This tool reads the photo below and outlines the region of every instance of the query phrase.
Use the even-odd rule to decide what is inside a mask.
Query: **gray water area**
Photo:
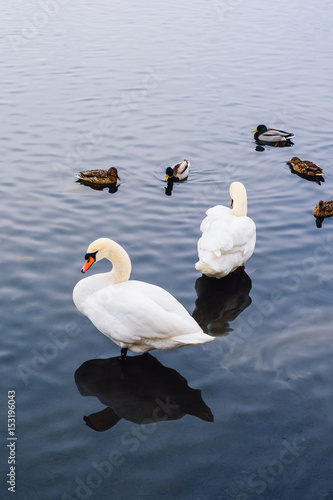
[[[319,229],[311,212],[320,199],[333,200],[332,139],[332,5],[328,1],[252,2],[226,0],[166,2],[53,0],[27,3],[17,0],[2,5],[0,105],[2,110],[1,159],[1,280],[2,284],[1,385],[2,405],[1,498],[14,498],[8,489],[7,391],[15,391],[16,410],[15,475],[17,499],[218,500],[333,500],[332,461],[332,336],[333,222],[327,218]],[[132,278],[159,285],[171,292],[215,339],[208,344],[167,351],[153,351],[146,357],[130,354],[127,372],[122,374],[116,359],[120,349],[78,312],[72,301],[72,289],[80,278],[88,243],[101,236],[113,238],[128,251],[133,265]],[[208,208],[217,204],[230,205],[229,184],[236,180],[244,183],[248,196],[248,214],[257,225],[257,246],[242,275],[237,273],[222,280],[207,281],[195,269],[200,224]],[[94,190],[75,181],[77,171],[95,168],[105,169],[116,165],[120,179],[116,192]],[[251,131],[261,123],[295,133],[291,147],[256,147]],[[293,156],[316,162],[325,171],[325,182],[313,183],[292,173],[286,163]],[[164,168],[186,158],[192,162],[188,181],[175,185],[170,196],[165,196]],[[103,260],[92,267],[91,273],[108,271],[109,263]]]

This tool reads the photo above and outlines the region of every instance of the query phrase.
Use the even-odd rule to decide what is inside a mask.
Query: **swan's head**
[[[165,177],[165,181],[168,181],[170,177],[171,179],[173,176],[173,169],[171,167],[167,167],[166,170],[165,175],[166,173]]]
[[[233,214],[236,216],[247,216],[247,196],[245,186],[240,182],[233,182],[230,186],[229,192],[231,199],[231,205],[233,208]]]
[[[86,261],[84,265],[81,270],[82,273],[85,273],[92,265],[95,262],[102,259],[102,258],[106,256],[102,254],[106,247],[109,240],[105,238],[99,238],[93,242],[89,245],[85,256]]]
[[[109,258],[112,251],[113,246],[119,246],[117,243],[110,239],[106,238],[100,238],[92,242],[88,247],[87,252],[85,256],[86,261],[84,265],[81,270],[82,273],[84,273],[91,267],[93,263],[100,260],[104,258]]]
[[[113,276],[114,282],[122,282],[128,280],[131,272],[131,262],[127,253],[119,244],[112,240],[107,238],[100,238],[89,244],[85,257],[86,261],[80,272],[85,273],[92,265],[95,262],[105,258],[112,262],[113,266],[111,273]]]

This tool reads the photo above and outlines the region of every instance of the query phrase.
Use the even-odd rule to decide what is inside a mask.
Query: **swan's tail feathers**
[[[172,337],[172,340],[177,342],[177,343],[186,345],[195,344],[203,344],[211,341],[215,339],[215,337],[209,335],[204,333],[205,332],[200,332],[196,333],[180,335]]]
[[[207,264],[200,260],[195,264],[196,271],[197,270],[208,276],[213,276],[217,274],[217,272],[208,265]]]

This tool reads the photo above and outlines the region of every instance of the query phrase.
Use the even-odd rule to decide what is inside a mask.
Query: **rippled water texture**
[[[18,0],[2,5],[0,105],[2,110],[1,255],[3,298],[1,348],[2,426],[1,499],[7,492],[6,406],[8,390],[17,391],[16,499],[218,500],[277,499],[328,500],[333,498],[332,469],[332,334],[333,222],[327,218],[319,229],[311,212],[320,199],[333,200],[332,150],[332,5],[328,1],[252,2],[226,0],[170,2],[48,0],[28,3]],[[125,247],[133,263],[132,278],[153,283],[169,290],[216,340],[208,344],[169,351],[152,351],[148,357],[131,357],[127,375],[116,365],[119,349],[74,308],[71,289],[82,276],[80,271],[88,243],[100,236],[110,237]],[[205,280],[194,268],[200,223],[208,207],[230,203],[228,188],[234,179],[245,183],[248,195],[248,214],[257,225],[257,246],[244,275],[237,273],[223,280]],[[117,192],[95,190],[75,182],[76,171],[117,166],[120,180]],[[261,123],[295,133],[294,144],[289,148],[256,147],[251,130]],[[292,173],[286,163],[293,156],[316,162],[325,172],[325,182],[317,185]],[[191,162],[190,178],[165,195],[164,168],[186,158]],[[105,260],[95,265],[91,273],[108,270]]]

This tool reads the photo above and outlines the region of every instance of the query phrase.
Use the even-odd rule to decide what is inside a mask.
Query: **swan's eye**
[[[85,258],[85,260],[88,260],[91,256],[95,262],[96,258],[97,250],[96,252],[86,253]]]

